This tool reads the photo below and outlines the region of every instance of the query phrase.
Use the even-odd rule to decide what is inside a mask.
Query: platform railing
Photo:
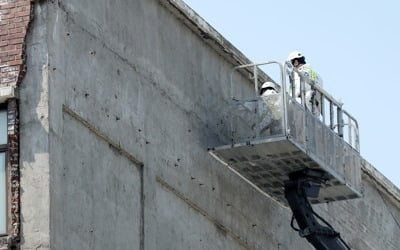
[[[301,98],[301,103],[305,109],[311,112],[326,126],[327,126],[350,145],[353,148],[358,152],[360,151],[359,128],[357,120],[345,110],[343,108],[343,103],[337,100],[319,85],[312,81],[307,81],[308,79],[295,68],[291,68],[288,61],[287,63],[288,67],[287,68],[293,71],[288,70],[287,73],[290,74],[296,73],[300,76]],[[314,92],[315,90],[315,96],[320,96],[321,107],[316,107],[317,98],[312,98],[312,109],[307,108],[306,102],[307,102],[305,94],[306,90],[306,85],[309,85]],[[291,96],[295,98],[294,91],[294,84],[291,84],[292,88],[291,90],[292,94]],[[320,109],[320,112],[316,112],[316,108]],[[329,108],[326,107],[327,104]]]
[[[276,83],[278,88],[282,89],[286,89],[286,79],[285,72],[287,66],[276,61],[269,61],[265,62],[240,65],[235,67],[231,70],[230,75],[230,79],[231,101],[235,101],[239,100],[234,96],[233,79],[233,75],[235,71],[242,69],[246,69],[251,71],[252,73],[251,77],[254,83],[254,101],[259,95],[259,67],[265,65],[271,65],[275,64],[279,67],[280,83]],[[282,123],[283,131],[287,131],[288,126],[287,109],[287,95],[286,91],[280,91],[282,98],[282,107],[283,105],[282,114]],[[256,131],[256,138],[260,137],[259,136],[259,131]],[[233,127],[231,118],[231,128]]]
[[[260,80],[259,76],[260,66],[274,64],[279,66],[279,71],[280,81],[276,83],[282,98],[282,127],[285,134],[290,134],[288,123],[288,100],[297,102],[293,86],[291,90],[287,88],[287,80],[293,79],[293,74],[296,73],[300,76],[301,97],[300,105],[304,108],[306,112],[310,112],[325,126],[329,128],[358,152],[360,151],[359,127],[356,119],[346,111],[343,108],[343,103],[337,100],[320,86],[310,81],[309,81],[292,66],[290,62],[280,63],[276,61],[267,61],[267,62],[247,64],[234,67],[230,73],[230,92],[232,102],[238,101],[238,97],[235,96],[233,82],[233,76],[235,72],[241,69],[245,69],[251,72],[254,85],[254,100],[259,99]],[[308,84],[315,93],[321,98],[320,103],[320,107],[317,106],[315,97],[312,101],[312,111],[307,107],[306,94],[306,85]],[[255,138],[259,138],[260,134],[257,130],[256,133]],[[233,128],[233,121],[231,118],[231,128]],[[319,108],[319,112],[315,112],[315,108]]]

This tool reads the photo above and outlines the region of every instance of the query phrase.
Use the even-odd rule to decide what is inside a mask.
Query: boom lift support
[[[309,202],[307,197],[317,197],[321,184],[326,179],[325,172],[313,170],[304,170],[292,173],[289,176],[290,181],[285,184],[285,198],[286,198],[295,218],[300,229],[296,229],[293,225],[293,219],[291,225],[294,230],[298,231],[301,237],[305,237],[317,250],[346,250],[351,248],[342,240],[339,233],[334,230],[333,227],[314,212]],[[319,224],[315,217],[316,217],[323,221],[328,227]]]
[[[216,158],[231,170],[259,190],[282,204],[291,208],[293,215],[291,226],[310,242],[318,250],[341,250],[350,249],[337,232],[321,217],[312,209],[312,204],[357,198],[361,197],[361,157],[359,153],[359,138],[357,121],[348,113],[342,109],[342,103],[338,102],[322,88],[309,82],[301,75],[301,104],[294,97],[294,88],[287,88],[286,79],[292,77],[296,69],[290,67],[288,63],[281,64],[275,60],[263,63],[243,65],[235,67],[230,74],[231,98],[231,104],[229,118],[229,128],[226,132],[226,137],[231,140],[210,149],[210,154]],[[277,64],[280,70],[280,84],[275,85],[280,93],[266,97],[259,96],[259,66]],[[234,75],[238,79],[243,79],[242,74],[233,74],[238,71],[250,73],[254,82],[255,94],[250,98],[234,95]],[[321,114],[315,115],[314,110],[308,110],[305,99],[305,84],[310,84],[312,89],[321,96]],[[294,228],[294,218],[299,228]],[[264,75],[264,81],[269,77]]]

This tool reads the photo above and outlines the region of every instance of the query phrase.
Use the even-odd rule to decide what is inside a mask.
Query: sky
[[[304,1],[250,0],[243,1],[221,0],[183,0],[195,11],[253,62],[260,62],[275,60],[283,62],[291,51],[298,50],[304,54],[307,62],[322,76],[325,89],[333,96],[344,103],[343,108],[356,118],[360,127],[360,147],[361,155],[398,187],[400,187],[400,165],[397,156],[400,145],[400,113],[399,109],[400,81],[398,64],[400,60],[400,1],[394,0],[373,1],[369,0]]]

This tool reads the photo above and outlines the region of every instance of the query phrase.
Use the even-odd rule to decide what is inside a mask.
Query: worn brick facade
[[[0,0],[0,87],[8,86],[17,87],[26,73],[25,65],[25,39],[31,18],[32,8],[32,0]],[[8,232],[7,236],[0,237],[0,249],[13,249],[19,240],[20,236],[20,197],[19,144],[18,121],[18,102],[16,98],[7,100],[7,118],[8,142],[7,171],[8,187]]]
[[[19,128],[18,109],[18,104],[16,98],[8,101],[7,113],[8,121],[7,127],[8,133],[8,142],[9,146],[8,157],[8,172],[10,187],[10,203],[9,207],[10,213],[11,225],[10,236],[16,239],[19,237],[20,225],[20,217],[19,215],[20,211],[19,207],[20,207],[20,188],[19,171],[19,133],[18,126]]]
[[[20,82],[24,75],[25,71],[24,58],[25,60],[24,47],[24,42],[31,16],[32,8],[31,0],[0,0],[0,52],[1,86],[15,86]]]

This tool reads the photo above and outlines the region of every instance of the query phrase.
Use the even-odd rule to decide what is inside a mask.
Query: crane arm
[[[294,228],[293,223],[293,218],[291,224],[294,229],[299,232],[300,236],[305,238],[318,250],[347,250],[351,248],[341,239],[340,234],[333,229],[326,221],[314,212],[310,203],[307,197],[317,197],[322,183],[325,179],[325,173],[317,170],[306,169],[298,172],[295,172],[289,175],[289,180],[285,185],[285,196],[292,211],[298,225],[299,229]],[[322,221],[328,226],[323,226],[318,222],[317,218]]]

